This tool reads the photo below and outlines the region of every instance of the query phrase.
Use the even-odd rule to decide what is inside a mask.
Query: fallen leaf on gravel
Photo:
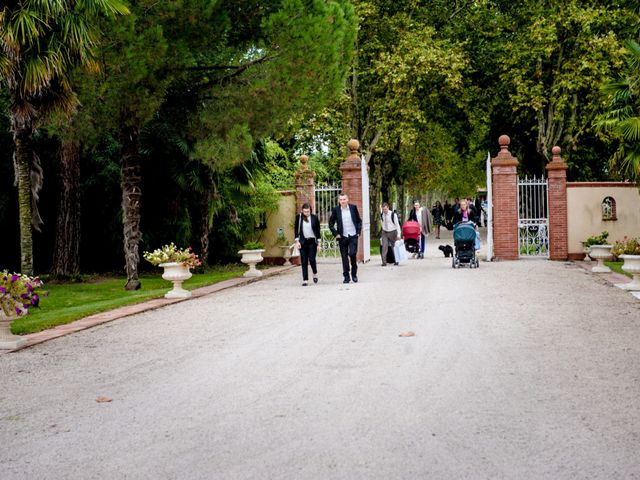
[[[404,332],[398,335],[401,337],[410,337],[415,336],[415,333],[411,331],[407,331],[409,332]]]
[[[102,396],[100,396],[96,398],[96,402],[99,403],[105,403],[112,402],[112,399],[108,397]]]

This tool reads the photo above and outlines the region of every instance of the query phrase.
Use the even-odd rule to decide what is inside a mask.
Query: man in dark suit
[[[344,278],[343,283],[349,283],[350,279],[354,282],[358,282],[357,273],[357,258],[358,238],[361,232],[362,225],[362,221],[356,206],[348,203],[348,196],[343,193],[338,197],[339,205],[333,208],[329,223],[329,228],[339,244],[343,267],[343,274]],[[349,263],[351,263],[351,272],[350,267]]]

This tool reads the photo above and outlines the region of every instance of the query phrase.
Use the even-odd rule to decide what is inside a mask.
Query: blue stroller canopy
[[[476,237],[475,224],[471,222],[469,223],[459,223],[454,226],[453,237],[455,242],[475,242]]]

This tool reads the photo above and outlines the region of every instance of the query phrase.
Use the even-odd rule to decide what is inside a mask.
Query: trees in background
[[[46,186],[44,218],[51,218],[50,204],[59,204],[56,234],[46,227],[39,236],[38,258],[53,258],[52,273],[62,277],[76,274],[80,267],[101,270],[126,267],[128,288],[138,288],[139,249],[172,241],[192,245],[212,261],[228,259],[256,226],[257,211],[265,210],[275,189],[293,185],[292,172],[299,153],[309,153],[321,179],[336,180],[348,138],[359,138],[370,169],[372,205],[436,190],[449,197],[473,195],[484,182],[484,160],[501,133],[507,133],[524,172],[542,174],[551,146],[561,145],[571,180],[595,180],[618,174],[632,179],[634,147],[633,112],[637,105],[633,82],[620,83],[609,104],[599,91],[602,85],[622,72],[631,79],[621,40],[637,34],[638,8],[637,1],[545,1],[461,0],[453,3],[443,0],[285,0],[214,2],[207,0],[130,1],[131,14],[115,19],[101,16],[102,42],[93,29],[88,54],[69,54],[70,61],[29,98],[28,108],[16,110],[32,116],[28,145],[39,150],[43,172],[56,172],[62,181],[59,193]],[[0,105],[13,106],[10,60],[11,39],[4,29],[0,68],[4,81]],[[70,8],[71,2],[9,2],[0,9],[2,26],[20,9]],[[0,178],[0,218],[12,222],[13,191],[7,178]],[[50,98],[65,97],[72,100],[74,116],[43,115]],[[34,59],[58,27],[58,16],[47,22],[44,37],[25,48]],[[593,119],[608,108],[601,136],[595,131]],[[11,169],[4,149],[0,149],[0,173]],[[620,145],[617,157],[608,169],[605,159]],[[0,248],[0,264],[10,255],[11,249]],[[30,156],[29,170],[38,171],[38,160]],[[91,76],[80,64],[96,65]],[[33,177],[18,168],[25,184]],[[94,62],[89,53],[100,46]],[[75,9],[92,2],[73,2]],[[78,92],[79,105],[69,92]],[[40,53],[41,63],[52,62]]]
[[[605,133],[617,140],[618,146],[609,163],[610,170],[622,178],[638,183],[640,189],[640,45],[635,41],[631,40],[626,43],[628,50],[626,57],[626,66],[621,77],[604,85],[603,92],[608,98],[607,110],[600,116],[596,125]]]
[[[126,7],[117,0],[94,0],[81,2],[69,1],[45,2],[32,2],[12,1],[5,3],[0,12],[0,77],[9,97],[9,114],[15,151],[14,162],[18,187],[21,258],[21,273],[33,275],[33,251],[32,228],[39,230],[42,223],[37,206],[39,192],[42,187],[42,170],[39,159],[33,149],[33,135],[40,122],[50,113],[57,110],[71,114],[76,106],[76,99],[68,78],[70,71],[77,66],[95,67],[94,55],[98,33],[94,26],[98,16],[127,13]]]

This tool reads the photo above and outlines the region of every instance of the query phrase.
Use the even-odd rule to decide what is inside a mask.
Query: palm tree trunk
[[[60,153],[60,175],[62,186],[57,220],[53,262],[51,273],[54,278],[61,279],[78,276],[80,272],[80,263],[79,259],[80,247],[80,170],[79,145],[77,141],[72,140],[63,142]]]
[[[140,226],[141,218],[141,197],[142,193],[141,164],[138,146],[139,133],[137,127],[123,127],[120,138],[122,149],[121,181],[124,237],[125,266],[127,277],[126,290],[138,290],[141,286],[138,275],[139,253],[139,243],[141,236]]]
[[[209,222],[211,211],[211,194],[210,190],[208,190],[201,194],[200,205],[200,255],[203,267],[207,267],[208,263],[210,242],[209,238],[210,232],[210,222]]]
[[[21,266],[21,273],[27,275],[32,276],[34,272],[33,263],[33,243],[32,220],[32,197],[31,174],[31,161],[30,157],[32,153],[31,140],[33,131],[30,126],[23,124],[18,127],[14,121],[13,126],[15,149],[15,163],[18,191],[19,216],[20,232]]]

